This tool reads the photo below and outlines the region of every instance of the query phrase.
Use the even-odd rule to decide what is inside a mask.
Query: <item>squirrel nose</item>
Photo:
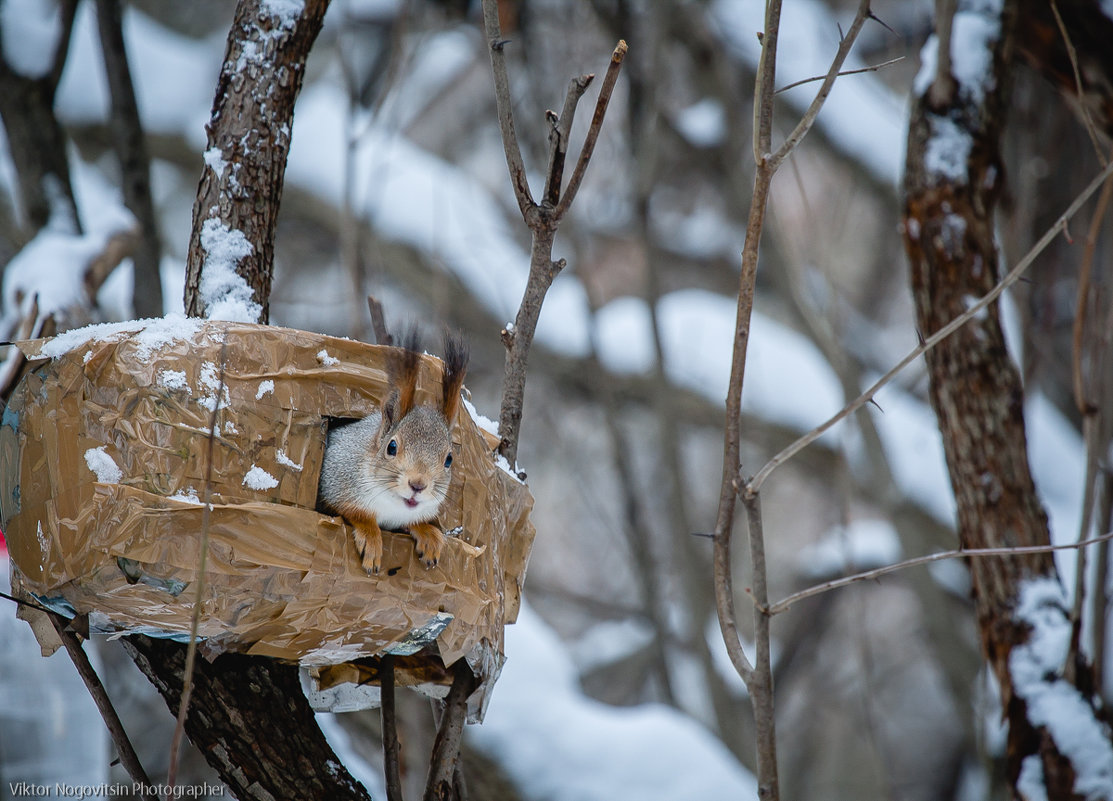
[[[415,494],[421,492],[426,488],[427,484],[423,481],[419,479],[415,480],[412,479],[408,481],[409,486]]]

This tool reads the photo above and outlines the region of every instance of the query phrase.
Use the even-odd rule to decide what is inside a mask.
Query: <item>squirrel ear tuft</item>
[[[392,349],[388,358],[388,373],[390,381],[397,391],[395,418],[399,420],[405,417],[413,408],[421,356],[420,334],[416,325],[410,325],[400,337],[395,339],[401,344]]]
[[[450,429],[453,425],[461,403],[461,393],[469,359],[469,351],[466,343],[458,331],[446,330],[444,338],[444,365],[442,377],[443,394],[441,411]]]

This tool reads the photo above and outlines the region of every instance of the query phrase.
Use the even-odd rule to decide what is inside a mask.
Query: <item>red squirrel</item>
[[[355,543],[364,569],[374,575],[380,571],[383,551],[382,528],[407,532],[414,538],[416,553],[427,568],[437,565],[445,543],[445,534],[432,522],[445,498],[451,478],[452,456],[451,432],[461,403],[461,392],[468,361],[468,348],[458,335],[446,333],[442,380],[442,395],[438,407],[415,405],[415,392],[421,358],[416,329],[410,332],[402,346],[392,348],[386,364],[392,388],[379,409],[360,421],[330,430],[323,461],[319,490],[321,505],[329,512],[343,516],[353,527]]]

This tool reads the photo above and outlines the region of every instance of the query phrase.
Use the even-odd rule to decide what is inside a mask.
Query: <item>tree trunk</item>
[[[301,84],[305,58],[321,26],[328,0],[308,0],[301,16],[283,28],[281,19],[265,14],[262,0],[242,0],[238,7],[217,92],[208,142],[223,153],[224,169],[214,169],[215,160],[207,160],[195,208],[185,305],[192,315],[205,312],[198,290],[205,262],[199,236],[204,221],[212,219],[242,232],[253,247],[252,257],[237,264],[237,273],[246,280],[265,313],[271,282],[274,224],[281,192],[294,101]],[[365,801],[371,797],[347,772],[320,732],[300,686],[297,667],[265,658],[226,654],[212,661],[196,660],[185,732],[238,799],[308,799]],[[140,669],[160,691],[173,713],[177,712],[184,681],[185,645],[135,635],[125,638],[126,648]]]
[[[185,287],[185,310],[191,316],[206,316],[205,300],[200,290],[200,280],[207,254],[201,238],[206,220],[217,220],[224,227],[243,234],[253,251],[236,263],[236,272],[245,280],[262,308],[257,322],[269,320],[269,298],[273,267],[273,242],[291,136],[293,105],[302,85],[307,55],[320,30],[330,0],[305,0],[305,10],[295,19],[285,19],[263,0],[241,0],[237,6],[217,87],[208,132],[208,147],[194,208]]]
[[[956,43],[960,33],[967,59],[973,35],[981,34],[988,66],[983,76],[937,74],[930,85],[917,85],[910,124],[905,177],[904,235],[919,329],[926,337],[946,325],[992,288],[998,279],[998,253],[994,237],[994,212],[1002,184],[1000,141],[1008,99],[1019,3],[1010,0],[1000,13],[970,8],[975,4],[960,3],[953,19]],[[1047,545],[1050,541],[1047,519],[1039,501],[1028,464],[1021,380],[1005,346],[997,305],[993,305],[927,354],[933,406],[937,415],[958,510],[958,534],[964,549]],[[1041,611],[1052,626],[1061,626],[1068,618],[1052,555],[1044,553],[974,559],[970,565],[983,650],[1000,686],[1008,725],[1007,771],[1017,797],[1025,797],[1038,781],[1049,799],[1078,799],[1087,793],[1075,790],[1076,773],[1083,768],[1039,709],[1043,688],[1066,684],[1055,675],[1040,675],[1035,683],[1022,670],[1038,635],[1039,620],[1027,604],[1032,587],[1054,587]],[[1068,688],[1083,703],[1108,751],[1108,736],[1093,717],[1092,689]],[[1084,664],[1076,675],[1089,675]]]
[[[366,790],[349,775],[326,742],[301,689],[297,668],[266,658],[225,653],[211,663],[199,658],[195,666],[186,733],[238,799],[320,799],[371,799]],[[179,643],[136,635],[124,638],[125,649],[176,713],[182,691],[186,648]]]

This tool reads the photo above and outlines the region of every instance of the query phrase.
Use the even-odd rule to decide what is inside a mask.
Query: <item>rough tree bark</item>
[[[294,101],[301,84],[305,58],[321,26],[328,0],[308,0],[300,17],[287,22],[269,14],[262,0],[241,0],[217,90],[210,130],[210,148],[221,148],[224,169],[208,158],[196,204],[185,305],[194,315],[204,310],[198,293],[204,254],[199,237],[204,220],[212,219],[243,232],[254,247],[254,257],[241,260],[235,267],[265,311],[271,282],[274,224],[282,186]],[[265,658],[226,654],[210,662],[200,658],[195,665],[190,707],[184,730],[238,799],[349,799],[365,801],[371,797],[346,771],[323,737],[301,689],[296,667]],[[133,635],[125,639],[129,654],[176,714],[184,683],[185,645]]]
[[[301,690],[297,668],[264,658],[225,653],[211,663],[199,658],[195,666],[190,708],[185,731],[237,799],[297,799],[370,801],[367,791],[352,778],[328,745]],[[178,643],[136,635],[124,638],[125,649],[163,696],[172,712],[176,713],[183,686],[186,647]]]
[[[236,271],[247,281],[262,309],[258,322],[268,321],[275,229],[290,142],[292,110],[303,81],[306,57],[320,30],[330,0],[305,0],[304,12],[294,18],[273,12],[266,0],[241,0],[238,4],[217,86],[208,132],[208,147],[193,213],[193,227],[187,261],[185,309],[190,316],[205,316],[206,311],[199,284],[206,254],[203,239],[205,221],[216,220],[225,227],[241,232],[253,246],[253,252],[237,264]]]
[[[963,41],[964,65],[949,74],[940,70],[915,88],[905,172],[904,233],[919,331],[926,337],[943,327],[994,286],[998,278],[998,252],[994,237],[994,213],[1002,185],[1000,146],[1014,58],[1019,3],[1006,1],[998,12],[989,4],[959,3],[953,22],[954,42]],[[1047,518],[1040,504],[1028,464],[1021,380],[1007,352],[997,306],[993,305],[927,354],[932,404],[937,415],[958,510],[958,532],[963,548],[1048,545],[1050,540]],[[1041,780],[1049,800],[1085,797],[1075,786],[1077,765],[1033,709],[1033,693],[1017,683],[1016,657],[1034,638],[1032,619],[1023,609],[1024,586],[1041,579],[1059,584],[1054,561],[1049,552],[972,560],[970,566],[983,649],[1000,686],[1008,725],[1007,772],[1017,797],[1024,797],[1033,780]],[[1094,699],[1087,666],[1079,664],[1077,691],[1092,712]],[[1066,610],[1054,602],[1046,614],[1065,621]],[[985,72],[969,71],[979,55],[985,59]],[[939,35],[939,49],[950,46],[947,35]],[[971,42],[984,47],[984,54],[970,52]]]

